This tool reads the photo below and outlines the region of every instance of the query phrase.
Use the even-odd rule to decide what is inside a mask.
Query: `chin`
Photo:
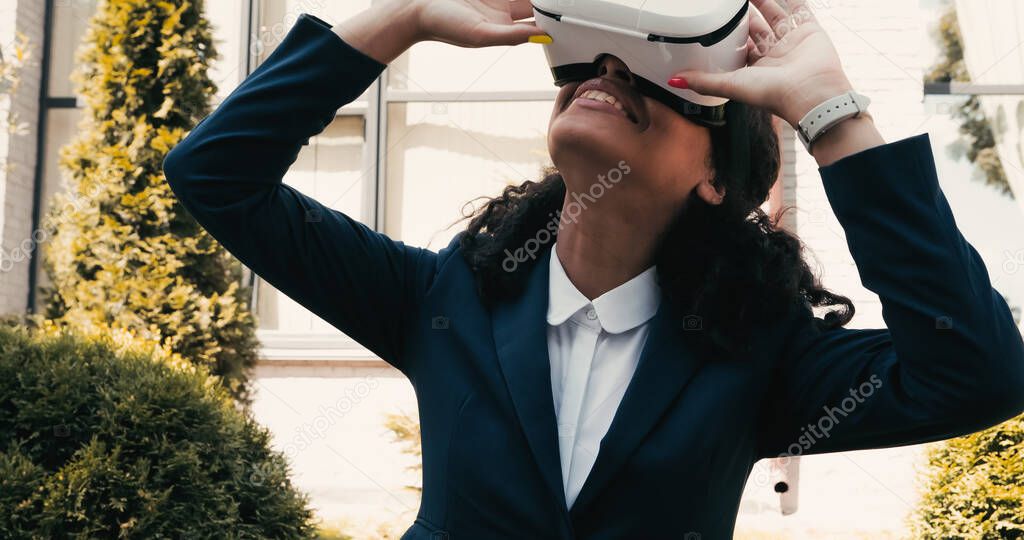
[[[579,118],[562,116],[553,120],[548,133],[548,146],[550,155],[556,167],[560,167],[559,163],[587,163],[595,167],[611,167],[623,160],[629,162],[634,154],[632,136],[620,125],[614,125],[610,122],[606,125],[591,118]]]

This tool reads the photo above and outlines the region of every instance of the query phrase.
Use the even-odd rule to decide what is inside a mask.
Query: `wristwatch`
[[[851,91],[828,100],[811,110],[798,124],[797,135],[808,151],[812,145],[819,137],[838,124],[845,120],[856,117],[866,111],[871,101],[868,97],[853,91]]]

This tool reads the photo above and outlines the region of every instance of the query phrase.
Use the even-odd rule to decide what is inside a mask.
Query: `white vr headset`
[[[708,72],[724,72],[736,70],[746,65],[746,47],[749,30],[748,18],[749,0],[532,0],[537,25],[553,38],[553,42],[544,48],[557,86],[598,76],[598,60],[607,53],[619,58],[630,70],[640,93],[665,104],[698,124],[709,126],[726,125],[726,100],[668,86],[668,80],[677,72],[690,69]]]

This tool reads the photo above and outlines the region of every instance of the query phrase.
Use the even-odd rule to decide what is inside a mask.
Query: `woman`
[[[361,94],[391,61],[418,40],[436,40],[469,47],[544,42],[523,0],[388,0],[333,28],[304,15],[276,52],[166,158],[166,176],[182,203],[209,232],[263,278],[391,363],[411,380],[419,401],[423,449],[423,499],[417,519],[403,538],[588,539],[729,538],[751,465],[762,458],[909,444],[956,436],[995,424],[1024,410],[1024,347],[1003,299],[992,289],[982,260],[959,233],[939,186],[927,135],[885,144],[868,114],[844,121],[810,147],[865,284],[881,297],[887,330],[842,329],[853,313],[849,300],[823,290],[802,260],[799,241],[774,227],[758,209],[777,175],[780,157],[769,112],[794,125],[818,104],[852,89],[835,51],[803,0],[789,0],[790,14],[774,0],[757,0],[748,67],[726,75],[682,73],[671,82],[749,105],[750,148],[736,150],[718,128],[701,127],[637,91],[627,67],[612,56],[601,57],[599,77],[566,85],[556,98],[547,141],[556,170],[541,181],[510,188],[475,215],[467,230],[438,254],[394,241],[280,183],[303,143],[328,125],[338,108]],[[731,178],[730,155],[750,153],[749,173]],[[585,199],[597,181],[602,195]]]

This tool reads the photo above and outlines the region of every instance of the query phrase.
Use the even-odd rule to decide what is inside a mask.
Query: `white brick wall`
[[[5,260],[0,269],[0,313],[22,312],[26,309],[29,278],[29,260],[16,255],[10,260],[11,253],[21,252],[23,243],[31,238],[33,186],[36,160],[37,123],[40,88],[40,67],[42,54],[44,3],[40,0],[6,0],[0,3],[0,43],[11,44],[19,32],[29,38],[31,48],[32,60],[22,73],[20,87],[7,109],[0,112],[0,117],[13,113],[26,127],[25,131],[12,135],[5,133],[0,134],[0,162],[6,162],[6,171],[0,171],[0,245]]]
[[[927,61],[921,53],[926,39],[923,12],[919,0],[822,0],[817,10],[819,20],[831,35],[842,58],[846,69],[858,90],[872,97],[871,111],[884,136],[890,142],[922,132],[928,116],[922,103],[923,90],[922,79],[923,64]],[[795,170],[795,202],[797,206],[798,233],[812,250],[820,266],[826,286],[851,297],[858,307],[858,315],[853,326],[872,327],[882,324],[877,297],[862,287],[846,245],[842,229],[834,217],[823,191],[815,162],[797,143]]]

